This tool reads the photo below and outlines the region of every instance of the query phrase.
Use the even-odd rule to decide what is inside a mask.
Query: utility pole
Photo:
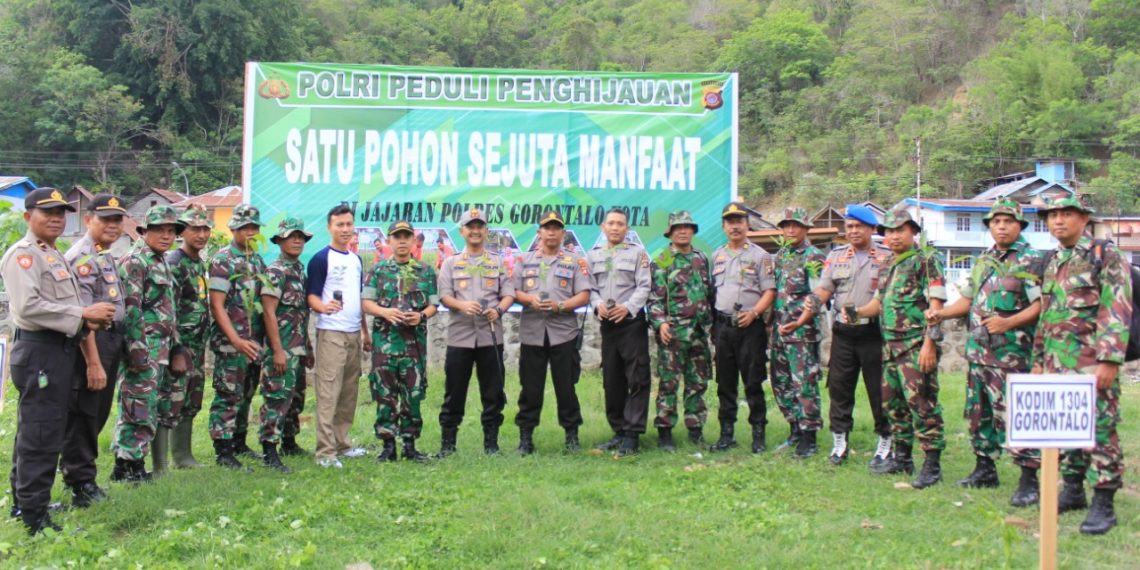
[[[919,225],[923,224],[922,216],[921,193],[922,170],[921,137],[915,137],[914,141],[916,145],[916,200],[918,221]]]

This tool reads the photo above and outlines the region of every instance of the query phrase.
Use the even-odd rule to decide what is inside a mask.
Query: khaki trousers
[[[317,459],[333,458],[352,447],[347,434],[353,422],[357,402],[358,386],[361,373],[362,343],[360,332],[343,332],[318,329],[315,359],[316,393],[316,433],[317,445],[315,454]]]

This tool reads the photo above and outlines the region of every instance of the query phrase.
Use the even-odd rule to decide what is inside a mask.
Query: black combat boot
[[[766,424],[752,425],[752,437],[751,452],[754,454],[764,453],[767,449],[766,444]]]
[[[909,475],[914,473],[914,464],[912,456],[912,446],[896,441],[894,453],[890,460],[882,467],[877,470],[872,469],[872,473],[877,474],[899,474],[904,473]]]
[[[1038,469],[1023,466],[1021,469],[1021,475],[1018,486],[1011,498],[1010,504],[1015,507],[1026,507],[1034,505],[1039,502],[1039,488]]]
[[[380,462],[393,462],[398,460],[398,456],[394,439],[386,439],[382,441],[382,449],[376,458]]]
[[[294,437],[283,437],[279,455],[286,456],[308,456],[309,452],[304,449],[297,444]]]
[[[498,443],[498,438],[499,426],[484,426],[484,451],[486,455],[494,455],[500,453],[500,449]]]
[[[729,423],[721,424],[719,439],[711,446],[710,450],[716,452],[725,451],[737,447],[737,443],[734,437],[734,425]]]
[[[578,451],[580,447],[579,436],[577,427],[565,428],[565,438],[564,449],[569,452],[574,452]]]
[[[110,476],[110,481],[115,482],[131,482],[132,469],[130,461],[117,457],[115,457],[114,467]]]
[[[1063,475],[1063,479],[1064,483],[1058,499],[1058,512],[1063,513],[1075,510],[1082,510],[1088,508],[1088,502],[1083,488],[1084,474],[1077,474],[1075,475]]]
[[[292,472],[290,468],[283,464],[278,453],[276,445],[272,443],[266,443],[262,442],[263,455],[263,462],[268,467],[284,474],[288,474]]]
[[[237,471],[248,471],[234,455],[232,441],[228,440],[214,440],[214,445],[216,456],[216,464],[225,468]]]
[[[533,428],[521,428],[518,450],[519,455],[523,456],[527,456],[535,453],[535,447],[533,441]]]
[[[238,455],[257,460],[261,460],[263,457],[247,445],[246,440],[247,434],[243,432],[241,433],[234,433],[232,441],[232,450],[234,455]]]
[[[699,447],[704,447],[705,443],[703,439],[703,431],[701,427],[697,427],[693,428],[688,428],[688,440],[690,444]]]
[[[639,441],[640,434],[632,432],[627,432],[624,437],[615,454],[620,457],[635,455],[638,453],[640,448]]]
[[[415,439],[411,437],[406,437],[403,441],[403,459],[418,462],[426,462],[430,459],[428,455],[420,452],[416,449],[415,443]]]
[[[956,484],[963,487],[978,488],[995,488],[999,486],[999,482],[998,473],[994,461],[988,457],[984,456],[976,456],[976,465],[974,471],[965,478],[956,482]]]
[[[91,481],[72,487],[72,499],[71,503],[74,508],[86,508],[96,502],[106,499],[106,493],[92,481]]]
[[[619,431],[609,440],[595,446],[594,449],[605,451],[614,450],[618,448],[623,440],[623,433]]]
[[[941,450],[926,451],[924,463],[919,474],[912,482],[912,487],[916,489],[923,489],[934,485],[942,480],[942,476],[940,464]]]
[[[794,448],[798,446],[802,433],[797,423],[790,425],[790,430],[788,438],[777,447],[777,451],[789,448]]]
[[[816,437],[817,432],[813,430],[802,430],[794,453],[794,457],[801,459],[806,459],[815,455],[818,450],[817,438]]]
[[[441,434],[441,443],[440,450],[437,455],[438,458],[445,458],[457,452],[456,444],[458,428],[451,428],[443,427]]]
[[[45,530],[50,529],[55,532],[62,532],[62,528],[53,522],[47,510],[46,509],[39,511],[25,511],[20,515],[30,537],[41,533]]]
[[[668,452],[672,452],[676,451],[676,446],[673,439],[671,428],[658,428],[659,440],[659,448],[663,451]]]
[[[1114,499],[1115,489],[1094,489],[1094,494],[1091,506],[1085,521],[1080,526],[1080,533],[1091,535],[1101,535],[1106,533],[1118,524],[1114,511]]]

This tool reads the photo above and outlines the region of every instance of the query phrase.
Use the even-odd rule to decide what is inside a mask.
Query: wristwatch
[[[561,313],[565,312],[566,308],[564,302],[561,301],[557,303],[557,312]]]
[[[429,318],[425,311],[420,311],[421,318],[421,322],[426,322]]]
[[[504,310],[499,306],[497,305],[494,307],[497,313],[501,316],[504,312]]]

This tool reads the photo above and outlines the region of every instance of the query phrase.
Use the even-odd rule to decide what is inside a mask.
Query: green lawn
[[[111,485],[111,500],[90,509],[56,515],[65,533],[30,540],[16,520],[0,523],[0,564],[5,567],[150,568],[201,567],[267,568],[300,567],[341,568],[356,562],[381,567],[789,568],[967,568],[1036,566],[1038,514],[1007,506],[1018,474],[1008,460],[1001,463],[1002,488],[995,490],[962,490],[952,484],[973,466],[962,418],[963,376],[943,378],[949,448],[943,462],[948,482],[925,491],[894,488],[903,478],[873,478],[864,467],[874,443],[864,401],[858,403],[854,444],[861,456],[839,469],[826,464],[830,438],[822,433],[820,455],[804,463],[776,451],[754,457],[744,449],[710,456],[684,444],[675,455],[656,451],[655,436],[643,437],[643,454],[619,460],[586,452],[564,456],[550,391],[537,439],[538,455],[523,459],[513,453],[518,433],[512,423],[518,379],[508,378],[510,404],[501,442],[505,454],[489,458],[482,455],[476,392],[473,387],[457,456],[427,465],[405,463],[378,465],[372,457],[348,460],[344,470],[323,470],[304,458],[286,460],[296,471],[285,477],[259,467],[254,474],[229,473],[214,467],[177,473],[138,489]],[[1061,518],[1060,563],[1064,568],[1136,567],[1140,556],[1140,507],[1136,461],[1140,451],[1140,431],[1134,421],[1123,426],[1122,439],[1129,464],[1125,490],[1117,498],[1118,528],[1105,537],[1083,538],[1077,531],[1083,512]],[[589,446],[611,436],[603,416],[600,377],[590,373],[578,384],[585,415],[582,444]],[[422,449],[437,450],[439,431],[435,418],[442,395],[442,373],[432,372]],[[370,445],[373,410],[364,383],[353,437]],[[0,423],[0,461],[8,465],[14,418],[14,389]],[[1137,418],[1139,386],[1125,388],[1124,418]],[[205,429],[200,421],[195,446],[199,459],[213,459]],[[772,405],[770,447],[786,436],[786,427]],[[106,454],[99,460],[104,484],[112,463]],[[310,450],[314,444],[310,424],[301,441]],[[57,483],[56,500],[68,500]],[[715,419],[705,437],[716,436]]]

